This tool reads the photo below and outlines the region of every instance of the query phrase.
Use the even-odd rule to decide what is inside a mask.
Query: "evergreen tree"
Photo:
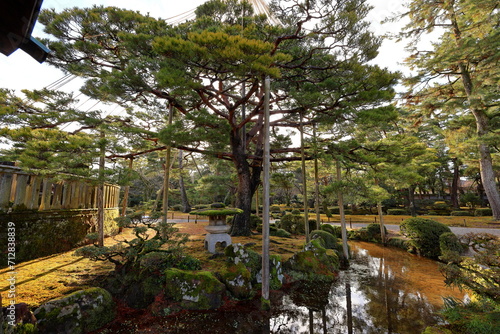
[[[467,113],[473,116],[475,129],[474,138],[482,183],[495,219],[500,219],[500,196],[495,176],[494,157],[499,151],[497,145],[499,124],[497,120],[499,114],[498,85],[500,74],[498,63],[500,56],[500,34],[498,0],[456,0],[436,1],[414,0],[409,3],[409,10],[405,15],[410,18],[410,22],[404,29],[400,36],[412,38],[411,56],[406,61],[417,73],[406,81],[410,90],[406,96],[409,104],[421,115],[438,115],[442,113],[454,114]],[[430,50],[417,50],[419,38],[424,34],[432,32],[441,34],[439,41],[432,44]]]
[[[39,20],[56,40],[46,41],[53,53],[48,62],[66,71],[87,78],[82,91],[98,99],[145,107],[154,99],[164,99],[175,108],[179,116],[178,120],[160,132],[159,137],[167,145],[191,152],[197,152],[231,161],[236,170],[238,179],[236,203],[245,213],[235,216],[232,235],[248,235],[250,231],[250,212],[253,195],[258,187],[262,168],[264,76],[272,77],[272,109],[274,130],[286,126],[297,127],[298,114],[312,113],[325,115],[331,120],[349,119],[357,113],[378,108],[380,103],[391,99],[393,94],[391,87],[397,77],[386,70],[366,64],[376,56],[379,41],[368,30],[368,24],[363,20],[369,9],[363,0],[326,1],[277,1],[271,6],[273,17],[282,24],[270,25],[266,17],[253,15],[252,7],[246,2],[228,1],[209,1],[197,9],[197,19],[172,27],[161,20],[130,11],[109,7],[95,7],[87,9],[69,9],[59,13],[51,10],[41,13]],[[297,160],[293,153],[299,151],[292,147],[281,147],[272,151],[273,161]],[[246,109],[244,116],[241,110],[244,105]]]

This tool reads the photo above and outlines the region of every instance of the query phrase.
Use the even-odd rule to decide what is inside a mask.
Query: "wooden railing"
[[[48,177],[25,172],[18,167],[1,165],[0,168],[0,212],[7,212],[10,210],[23,210],[21,209],[44,211],[48,210],[69,209],[92,209],[97,207],[97,186],[85,180],[56,180]],[[104,184],[104,208],[116,208],[119,204],[119,196],[120,186],[109,184]]]

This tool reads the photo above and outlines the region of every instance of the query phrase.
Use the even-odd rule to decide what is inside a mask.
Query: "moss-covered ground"
[[[16,297],[16,303],[26,303],[31,307],[35,307],[49,300],[61,297],[75,291],[96,285],[105,275],[114,269],[114,265],[107,262],[94,262],[84,258],[73,255],[74,251],[62,253],[40,258],[26,262],[16,264],[13,272],[10,268],[0,268],[0,290],[4,307],[9,301],[8,297],[10,282],[6,280],[15,277]],[[189,235],[186,252],[202,261],[202,270],[214,271],[222,266],[224,257],[214,257],[204,249],[204,236],[206,232],[203,227],[208,225],[208,221],[198,219],[197,223],[193,222],[176,224],[180,233],[185,233]],[[289,239],[271,237],[271,254],[280,254],[285,260],[301,249],[304,245],[305,237],[296,237]],[[256,252],[261,253],[262,243],[260,234],[248,237],[232,237],[233,243],[250,244]],[[105,244],[110,245],[117,242],[122,238],[132,239],[131,229],[125,229],[123,233],[113,238],[106,238]]]
[[[16,303],[26,303],[31,307],[35,307],[48,300],[66,295],[74,291],[96,285],[97,281],[115,268],[112,264],[105,262],[95,262],[79,257],[73,256],[74,250],[64,253],[58,254],[22,263],[16,263],[14,272],[9,268],[0,269],[0,290],[4,307],[8,301],[9,286],[10,282],[6,280],[15,277],[16,281]],[[191,217],[190,222],[176,224],[180,232],[188,234],[187,252],[201,261],[203,270],[214,271],[223,265],[224,257],[214,257],[204,249],[204,236],[206,232],[203,227],[209,224],[205,218],[195,220]],[[294,236],[290,238],[271,237],[270,250],[272,254],[280,255],[284,261],[296,252],[301,250],[305,242],[305,236]],[[468,227],[493,227],[491,217],[455,217],[425,216],[437,220],[448,225],[463,226],[463,219],[466,219]],[[252,249],[261,254],[262,242],[260,234],[247,237],[232,237],[232,243],[250,244]],[[107,245],[114,243],[121,238],[132,239],[131,230],[126,229],[123,233],[114,238],[109,238],[105,241]],[[354,222],[374,222],[375,216],[347,216]],[[392,224],[401,222],[407,216],[385,216],[385,224]],[[177,212],[173,214],[175,219],[188,216]],[[5,267],[7,263],[1,263],[0,267]],[[336,221],[336,215],[330,221]],[[321,218],[327,222],[326,216]]]

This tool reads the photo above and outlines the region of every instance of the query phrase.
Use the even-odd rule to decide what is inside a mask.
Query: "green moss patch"
[[[186,271],[173,268],[165,271],[166,282],[165,291],[165,297],[175,302],[178,302],[183,309],[196,309],[200,310],[215,309],[222,305],[222,298],[226,290],[224,284],[219,281],[211,272],[205,271]]]
[[[38,328],[41,333],[70,333],[74,334],[85,333],[101,328],[115,318],[115,306],[111,296],[106,290],[99,288],[89,288],[91,289],[82,290],[75,292],[65,297],[47,302],[35,310],[34,314],[38,321]]]

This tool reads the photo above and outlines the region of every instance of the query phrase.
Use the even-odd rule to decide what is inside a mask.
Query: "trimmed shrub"
[[[296,225],[300,223],[301,219],[301,215],[286,214],[281,218],[279,222],[277,221],[276,223],[278,228],[280,228],[285,230],[290,233],[294,233],[292,231],[294,230]]]
[[[368,225],[367,225],[365,229],[366,229],[368,236],[370,239],[374,239],[381,240],[380,224],[378,223],[372,223]],[[384,234],[387,235],[387,229],[384,225]]]
[[[262,225],[262,220],[259,216],[252,214],[250,217],[250,228],[253,230],[257,228],[257,226]]]
[[[293,209],[291,213],[293,215],[299,215],[301,214],[301,210],[299,209]]]
[[[450,232],[446,232],[446,233],[441,234],[439,238],[439,242],[441,253],[442,254],[444,255],[448,253],[454,252],[460,254],[464,251],[464,247],[461,243],[458,238],[454,233]]]
[[[488,208],[480,208],[475,210],[475,216],[492,216],[492,209]]]
[[[181,211],[183,207],[181,204],[177,204],[172,206],[169,208],[173,211]]]
[[[277,227],[283,229],[288,232],[292,234],[305,234],[304,216],[300,215],[290,214],[285,214],[279,222],[280,223],[276,222]],[[309,220],[309,230],[311,231],[315,229],[316,225],[316,220]]]
[[[408,213],[406,209],[395,208],[393,209],[387,209],[387,214],[390,215],[407,215]]]
[[[339,214],[340,212],[339,207],[338,206],[332,207],[328,208],[328,210],[329,210],[331,214]]]
[[[281,210],[280,206],[276,205],[274,205],[270,207],[270,212],[275,213],[280,213],[281,211]]]
[[[291,234],[283,229],[278,229],[273,231],[273,230],[270,231],[270,235],[273,236],[285,238],[290,238],[291,236]]]
[[[394,238],[390,238],[387,242],[387,245],[399,248],[406,250],[408,249],[408,241],[402,238],[396,237],[392,237]]]
[[[409,238],[409,251],[415,252],[420,255],[432,258],[438,258],[441,254],[439,239],[442,234],[451,232],[449,227],[434,220],[430,219],[413,217],[404,220],[400,226],[401,233],[405,236]]]
[[[342,234],[342,231],[341,226],[326,224],[322,224],[320,228],[321,228],[321,230],[331,233],[333,235],[338,238],[341,238]]]
[[[473,216],[473,212],[462,210],[458,211],[452,211],[450,215],[453,216]]]
[[[315,230],[310,233],[310,236],[311,240],[314,239],[321,238],[324,242],[324,244],[325,248],[330,249],[336,249],[337,247],[337,239],[335,236],[328,232],[323,230]]]

